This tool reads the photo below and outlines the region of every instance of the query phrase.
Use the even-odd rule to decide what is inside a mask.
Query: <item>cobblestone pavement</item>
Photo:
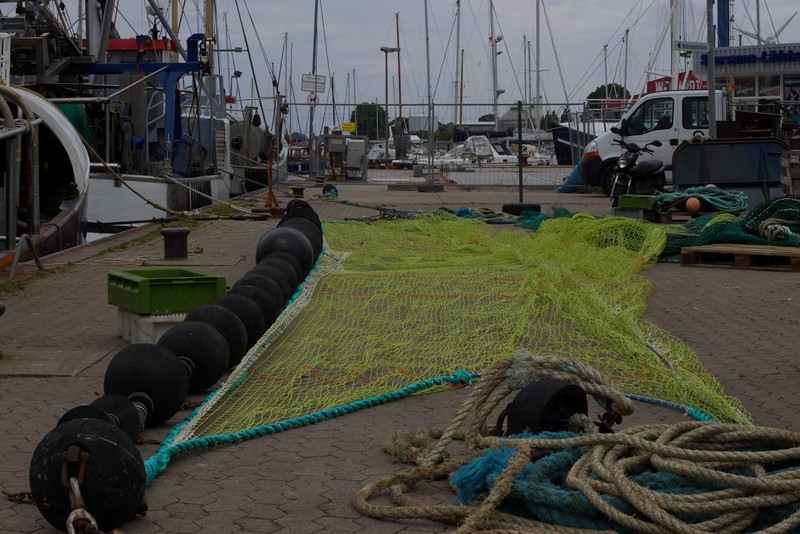
[[[123,525],[126,534],[218,532],[387,532],[446,532],[453,528],[425,520],[381,521],[360,515],[351,504],[354,493],[371,481],[407,467],[394,463],[381,449],[382,442],[394,429],[444,428],[468,393],[466,388],[436,394],[416,396],[320,423],[236,444],[178,456],[147,490],[148,513]],[[25,286],[2,297],[8,309],[0,320],[0,416],[0,489],[12,493],[28,491],[28,465],[35,446],[68,408],[89,402],[100,393],[107,362],[128,343],[118,335],[116,308],[107,302],[107,273],[110,269],[164,266],[182,266],[225,276],[230,285],[253,265],[257,240],[275,221],[219,220],[192,226],[187,260],[163,260],[163,239],[134,240],[156,227],[141,228],[107,240],[46,258],[46,274],[35,274],[33,265],[21,265],[18,277],[25,280]],[[800,366],[796,360],[799,337],[800,276],[796,273],[685,267],[675,264],[659,264],[643,274],[655,285],[645,317],[690,345],[707,368],[721,379],[727,393],[739,397],[758,424],[793,430],[800,428]],[[449,186],[440,192],[394,191],[381,186],[338,185],[339,202],[317,200],[320,188],[306,187],[305,196],[324,220],[376,216],[378,205],[404,211],[429,211],[440,206],[501,209],[502,204],[520,202],[516,190],[484,188],[469,190]],[[0,506],[0,532],[56,532],[32,505],[3,500]],[[554,204],[598,215],[610,213],[608,198],[596,195],[558,195],[551,191],[528,191],[523,201],[540,203],[545,211]],[[675,410],[637,403],[637,411],[623,426],[686,420]],[[157,442],[190,412],[181,412],[162,426],[147,429],[143,437]],[[158,445],[146,443],[139,447],[145,459],[155,452]],[[439,491],[430,498],[449,503],[453,494]],[[279,190],[279,202],[286,203],[288,195]],[[251,205],[263,205],[263,197],[255,197]]]

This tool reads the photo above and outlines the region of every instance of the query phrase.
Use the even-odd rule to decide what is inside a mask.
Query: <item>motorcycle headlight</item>
[[[628,163],[627,159],[623,158],[619,158],[617,166],[621,169],[625,169],[627,167]]]

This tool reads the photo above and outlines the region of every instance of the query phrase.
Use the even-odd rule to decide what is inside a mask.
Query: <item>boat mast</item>
[[[176,37],[178,37],[179,33],[179,27],[178,4],[178,0],[172,0],[171,11],[172,23],[172,27]],[[177,63],[180,59],[180,55],[178,51],[174,50],[172,54],[173,58],[173,62]]]
[[[290,82],[292,78],[293,56],[293,42],[290,46],[287,61],[287,66],[284,83],[286,99],[287,104],[288,104],[291,92]],[[287,126],[287,134],[291,128],[291,106],[287,106],[286,122]],[[285,34],[285,47],[288,40],[288,31]]]
[[[428,16],[428,5],[427,0],[424,1],[425,19],[425,33],[426,55],[427,77],[428,128],[428,175],[427,182],[430,184],[433,180],[432,176],[433,168],[433,132],[434,130],[432,122],[433,118],[433,104],[431,94],[430,67],[429,39]]]
[[[541,5],[540,0],[536,0],[536,32],[535,37],[536,41],[535,58],[535,78],[536,82],[535,93],[534,124],[534,129],[538,129],[540,124],[541,108],[541,82],[540,77],[541,73],[540,56],[540,11]]]
[[[454,125],[458,123],[459,86],[460,85],[458,72],[459,74],[460,34],[460,0],[456,0],[456,37],[455,60],[455,71],[456,77],[454,97]]]
[[[399,108],[398,117],[401,123],[403,115],[402,112],[402,103],[401,80],[401,64],[400,51],[399,24],[399,12],[396,12],[396,24],[397,54],[398,76],[398,102]]]
[[[682,0],[671,0],[671,42],[681,41],[682,11]],[[674,90],[679,88],[678,84],[680,64],[680,50],[671,46],[670,71],[670,89]]]
[[[496,60],[497,54],[497,48],[493,25],[493,1],[489,0],[489,7],[490,35],[492,77],[493,111],[495,127],[495,131],[499,131],[498,102],[498,98],[499,92],[497,86],[498,86],[497,73],[497,64]]]
[[[401,60],[400,56],[401,50],[399,32],[399,12],[396,12],[396,44],[397,58],[398,80],[397,84],[398,90],[398,102],[399,110],[395,125],[394,138],[397,159],[406,159],[406,151],[404,134],[405,130],[402,112],[401,72]]]
[[[214,32],[214,9],[213,0],[207,0],[205,4],[205,40],[207,48],[207,53],[210,72],[215,72],[214,63],[214,56],[213,51],[214,43],[216,43],[216,36]]]
[[[619,97],[623,99],[625,98],[624,90],[625,92],[627,89],[627,78],[628,56],[628,48],[629,30],[627,27],[625,31],[624,42],[625,46],[624,47],[623,85],[623,94]]]
[[[463,84],[464,72],[463,74],[464,66],[464,51],[462,48],[461,53],[461,64],[460,69],[461,73],[460,77],[459,96],[459,114],[458,123],[459,127],[463,127]]]
[[[317,50],[318,28],[318,12],[319,0],[315,0],[314,15],[313,41],[312,60],[312,76],[316,77],[317,67]],[[313,125],[314,119],[314,107],[311,105],[309,112],[309,146],[314,136],[314,129]]]

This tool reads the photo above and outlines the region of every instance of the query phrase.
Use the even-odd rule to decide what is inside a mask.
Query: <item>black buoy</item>
[[[262,289],[268,292],[280,304],[281,309],[285,303],[283,295],[283,292],[277,282],[266,276],[258,274],[254,274],[248,273],[234,283],[233,287],[244,285],[260,287]]]
[[[144,463],[134,442],[124,431],[102,420],[90,418],[70,420],[54,428],[38,444],[33,454],[29,468],[29,482],[33,499],[43,517],[58,530],[66,530],[72,509],[69,489],[61,482],[66,479],[68,486],[78,490],[83,501],[83,510],[90,513],[101,531],[111,531],[133,518],[140,508],[146,487],[146,476]]]
[[[282,252],[290,254],[297,259],[302,268],[302,277],[304,278],[311,270],[315,264],[315,260],[313,246],[309,240],[303,233],[296,229],[285,226],[281,226],[269,230],[263,234],[258,243],[256,249],[256,262],[258,262],[272,252]]]
[[[258,264],[247,272],[246,274],[256,274],[264,276],[273,280],[280,288],[283,300],[284,303],[288,301],[294,293],[296,286],[292,286],[289,280],[282,270],[276,267],[266,264]]]
[[[273,252],[258,262],[256,266],[270,266],[281,270],[284,274],[289,282],[289,284],[293,291],[297,288],[299,284],[304,278],[302,271],[302,267],[297,259],[287,253]]]
[[[575,413],[588,414],[588,405],[585,391],[578,385],[564,380],[550,379],[543,379],[530,384],[520,391],[508,407],[506,435],[521,434],[524,430],[534,434],[544,431],[562,431],[568,429],[568,420]]]
[[[250,299],[242,295],[226,294],[214,300],[212,304],[221,306],[233,312],[242,322],[247,333],[247,345],[248,349],[254,346],[266,329],[264,318],[260,308]]]
[[[250,299],[257,304],[260,309],[265,320],[265,328],[269,328],[276,320],[283,306],[278,298],[277,300],[270,292],[255,286],[245,285],[240,285],[232,288],[227,293],[231,295],[240,295]]]
[[[104,381],[104,391],[106,395],[119,394],[128,398],[137,406],[143,419],[143,426],[154,426],[162,423],[172,417],[180,409],[189,389],[191,371],[171,350],[154,344],[134,344],[120,350],[112,359],[106,371]]]
[[[229,368],[238,364],[248,349],[247,342],[247,332],[245,327],[241,320],[231,311],[224,307],[213,304],[207,304],[198,307],[188,313],[184,322],[197,321],[209,324],[218,330],[226,340],[229,350]]]
[[[314,256],[314,262],[318,258],[322,251],[323,247],[323,235],[321,230],[313,222],[306,218],[299,216],[295,216],[282,221],[278,226],[279,228],[288,227],[296,229],[305,235],[312,245]]]
[[[293,199],[286,205],[286,213],[278,223],[278,227],[287,220],[296,217],[302,217],[314,223],[317,228],[322,232],[322,224],[318,215],[307,201],[298,199]],[[323,186],[323,191],[326,189]]]
[[[157,341],[157,345],[166,348],[178,357],[190,360],[189,364],[192,369],[188,393],[202,393],[215,384],[222,376],[230,366],[230,354],[227,341],[221,333],[213,326],[204,322],[194,321],[185,321],[169,328]]]
[[[139,412],[133,402],[125,396],[118,394],[100,396],[88,405],[77,406],[64,414],[58,422],[57,426],[72,420],[84,418],[95,418],[110,423],[124,431],[132,440],[136,441],[141,433],[141,421]]]

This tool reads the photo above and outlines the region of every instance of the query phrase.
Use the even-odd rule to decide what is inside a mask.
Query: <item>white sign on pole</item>
[[[323,75],[303,74],[302,76],[301,89],[302,91],[319,93],[325,93],[326,77]]]
[[[709,47],[707,42],[697,41],[672,41],[672,48],[676,50],[684,51],[689,52],[708,52]]]

